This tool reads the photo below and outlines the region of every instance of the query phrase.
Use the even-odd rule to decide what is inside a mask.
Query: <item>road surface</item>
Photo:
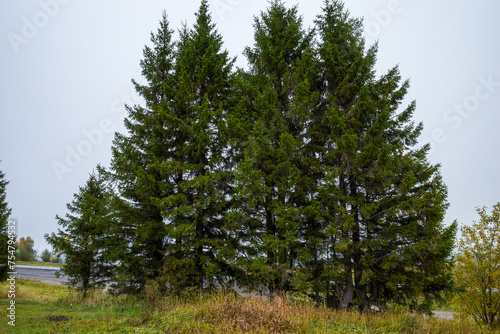
[[[65,277],[61,272],[61,276],[58,278],[54,275],[61,268],[57,267],[48,267],[36,266],[20,265],[16,265],[17,278],[44,282],[45,283],[61,285],[69,285],[66,275]]]

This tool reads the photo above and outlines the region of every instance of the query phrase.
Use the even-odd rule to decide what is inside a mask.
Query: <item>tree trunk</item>
[[[346,276],[346,285],[345,289],[340,297],[339,303],[340,303],[339,307],[343,310],[347,310],[354,296],[354,287],[352,279],[351,267],[349,265],[349,271]]]

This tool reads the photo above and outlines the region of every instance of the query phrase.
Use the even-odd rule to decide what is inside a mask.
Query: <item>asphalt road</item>
[[[25,279],[44,282],[45,283],[61,285],[69,285],[66,275],[65,277],[61,272],[61,276],[58,278],[54,275],[61,268],[54,267],[30,266],[26,265],[16,265],[17,278]]]

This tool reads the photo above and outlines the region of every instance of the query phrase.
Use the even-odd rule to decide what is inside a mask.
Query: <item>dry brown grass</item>
[[[208,303],[204,317],[205,321],[214,325],[224,327],[232,331],[247,333],[291,333],[297,330],[298,322],[296,316],[296,309],[282,297],[277,297],[271,302],[262,299],[257,297],[251,298],[237,299],[230,295],[221,295]]]
[[[237,298],[229,294],[221,294],[208,298],[204,298],[184,309],[181,313],[189,311],[192,316],[189,331],[182,327],[177,327],[179,333],[292,333],[439,333],[493,333],[488,330],[483,330],[473,323],[468,321],[448,320],[432,318],[428,318],[413,314],[402,313],[366,314],[332,310],[303,303],[294,304],[285,297],[275,297],[272,301],[258,297]]]
[[[423,317],[414,314],[390,312],[382,314],[363,314],[331,310],[324,307],[317,308],[310,304],[301,302],[294,303],[285,297],[275,297],[271,302],[267,298],[255,297],[238,297],[233,294],[221,293],[184,298],[163,297],[156,293],[154,285],[142,296],[114,296],[100,292],[91,292],[85,299],[75,291],[64,287],[20,280],[16,287],[16,300],[22,301],[19,305],[19,324],[26,328],[19,333],[30,333],[42,324],[47,328],[52,328],[57,325],[44,315],[68,317],[69,321],[61,322],[70,333],[187,333],[191,334],[202,333],[329,333],[333,334],[348,333],[482,333],[495,333],[488,330],[483,330],[471,321],[463,320],[447,320]],[[5,302],[9,285],[5,283],[0,286],[0,302]]]

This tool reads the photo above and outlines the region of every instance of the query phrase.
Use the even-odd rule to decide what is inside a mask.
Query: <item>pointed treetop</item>
[[[209,9],[208,1],[206,0],[202,0],[200,7],[198,11],[195,15],[196,15],[196,22],[194,25],[194,30],[196,31],[200,29],[206,29],[209,31],[213,31],[211,30],[215,29],[215,24],[212,24],[212,17],[210,12]]]
[[[163,11],[159,27],[156,33],[151,32],[150,39],[152,43],[151,47],[146,45],[143,50],[143,58],[140,62],[143,77],[147,80],[148,85],[142,85],[134,80],[132,80],[138,93],[147,101],[148,108],[159,104],[164,101],[168,100],[168,92],[165,91],[163,83],[168,81],[173,67],[174,57],[174,44],[172,41],[173,30],[169,28],[166,11]]]
[[[9,216],[11,212],[11,208],[8,208],[8,204],[6,201],[6,187],[9,182],[4,179],[5,178],[5,174],[0,170],[0,231],[2,227],[2,222],[6,224]]]
[[[285,5],[283,1],[279,0],[270,1],[270,5],[265,12],[261,12],[260,16],[254,17],[254,26],[255,30],[253,47],[247,47],[244,52],[248,59],[251,68],[255,71],[263,71],[269,73],[274,72],[278,78],[286,74],[286,68],[295,62],[312,42],[312,34],[307,34],[302,27],[303,19],[298,13],[298,7],[296,5],[289,9]]]

